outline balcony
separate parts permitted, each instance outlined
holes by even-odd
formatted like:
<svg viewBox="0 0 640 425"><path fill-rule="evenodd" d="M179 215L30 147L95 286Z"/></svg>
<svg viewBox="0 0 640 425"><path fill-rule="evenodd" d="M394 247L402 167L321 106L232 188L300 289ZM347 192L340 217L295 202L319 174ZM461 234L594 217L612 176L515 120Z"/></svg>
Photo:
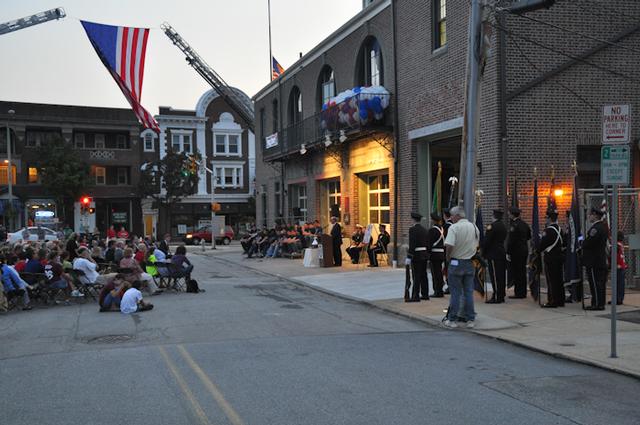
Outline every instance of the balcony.
<svg viewBox="0 0 640 425"><path fill-rule="evenodd" d="M339 103L331 106L321 112L283 129L278 134L278 141L276 145L268 148L263 139L263 157L265 161L276 161L300 152L303 144L307 150L322 146L327 134L333 142L337 142L341 134L347 137L346 142L361 139L374 134L391 132L393 128L393 118L391 100L391 95L377 95L378 100L372 101L372 95L366 94L359 94ZM380 103L389 105L385 108L381 108Z"/></svg>

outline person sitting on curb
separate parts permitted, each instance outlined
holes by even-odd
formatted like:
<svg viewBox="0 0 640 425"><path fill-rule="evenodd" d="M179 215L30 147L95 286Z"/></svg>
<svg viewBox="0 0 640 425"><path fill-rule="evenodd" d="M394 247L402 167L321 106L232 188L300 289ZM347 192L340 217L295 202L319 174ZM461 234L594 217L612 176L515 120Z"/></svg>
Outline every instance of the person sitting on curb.
<svg viewBox="0 0 640 425"><path fill-rule="evenodd" d="M25 281L21 279L19 275L12 267L5 264L6 259L3 254L0 257L0 271L1 269L3 287L7 300L15 296L23 296L23 310L31 310L32 308L28 292L31 287Z"/></svg>
<svg viewBox="0 0 640 425"><path fill-rule="evenodd" d="M153 304L147 303L143 300L142 294L140 291L141 284L138 280L132 283L132 287L125 292L120 303L120 311L125 314L132 314L132 313L148 311L153 309Z"/></svg>
<svg viewBox="0 0 640 425"><path fill-rule="evenodd" d="M103 287L99 298L100 312L115 311L111 308L115 306L119 311L121 303L121 299L125 291L129 289L129 283L125 280L125 276L121 274L117 274L112 280Z"/></svg>

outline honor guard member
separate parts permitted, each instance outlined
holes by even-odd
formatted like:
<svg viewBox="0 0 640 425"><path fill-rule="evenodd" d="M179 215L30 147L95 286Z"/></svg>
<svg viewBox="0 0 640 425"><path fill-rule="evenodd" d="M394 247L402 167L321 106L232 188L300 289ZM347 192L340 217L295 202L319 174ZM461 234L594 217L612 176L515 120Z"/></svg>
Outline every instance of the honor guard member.
<svg viewBox="0 0 640 425"><path fill-rule="evenodd" d="M607 271L607 255L606 251L609 234L607 225L603 221L603 212L596 208L592 208L590 212L589 219L592 223L582 244L583 257L583 264L585 264L591 293L591 306L584 308L587 310L604 310L605 303Z"/></svg>
<svg viewBox="0 0 640 425"><path fill-rule="evenodd" d="M410 302L419 302L421 298L425 300L429 300L427 274L428 255L427 246L427 231L420 223L423 216L418 213L413 212L411 216L415 223L409 228L409 244L408 257L410 258L414 279Z"/></svg>
<svg viewBox="0 0 640 425"><path fill-rule="evenodd" d="M387 253L387 247L390 241L390 235L386 230L386 226L383 224L379 224L379 233L375 244L368 248L367 251L369 258L370 263L367 267L377 267L379 266L377 258L377 254L381 252L383 253Z"/></svg>
<svg viewBox="0 0 640 425"><path fill-rule="evenodd" d="M481 248L483 257L487 260L489 267L489 272L493 288L493 293L491 298L486 302L491 304L504 303L506 292L506 264L505 241L507 237L507 228L505 224L502 220L504 213L502 209L493 209L494 221L486 227L485 236Z"/></svg>
<svg viewBox="0 0 640 425"><path fill-rule="evenodd" d="M338 222L338 218L334 216L330 218L330 220L332 227L330 234L332 239L333 251L333 261L335 266L342 267L342 252L341 248L342 242L342 228Z"/></svg>
<svg viewBox="0 0 640 425"><path fill-rule="evenodd" d="M558 221L558 212L554 209L549 209L546 214L549 221L547 226L543 232L539 247L540 252L543 256L545 275L548 287L548 302L541 307L548 308L564 307L565 299L563 276L564 258L564 239Z"/></svg>
<svg viewBox="0 0 640 425"><path fill-rule="evenodd" d="M445 260L444 242L445 238L444 234L444 230L442 226L442 218L436 213L431 213L432 226L427 233L427 245L433 283L434 292L433 297L439 298L444 296L443 288L444 284L443 273L443 264Z"/></svg>
<svg viewBox="0 0 640 425"><path fill-rule="evenodd" d="M531 238L531 230L528 224L521 220L520 216L521 212L519 208L515 207L511 207L509 211L512 218L508 234L507 253L510 258L510 271L514 286L514 295L508 298L526 298L527 294L527 273L528 247L528 242Z"/></svg>

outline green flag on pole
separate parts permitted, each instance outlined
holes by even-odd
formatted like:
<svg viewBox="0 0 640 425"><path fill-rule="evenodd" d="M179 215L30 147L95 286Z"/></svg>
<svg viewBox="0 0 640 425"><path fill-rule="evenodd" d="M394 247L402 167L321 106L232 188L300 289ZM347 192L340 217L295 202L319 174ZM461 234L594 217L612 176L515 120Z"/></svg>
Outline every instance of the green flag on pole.
<svg viewBox="0 0 640 425"><path fill-rule="evenodd" d="M437 212L439 216L442 214L442 166L441 162L438 162L438 169L433 191L432 198L432 205L431 212Z"/></svg>

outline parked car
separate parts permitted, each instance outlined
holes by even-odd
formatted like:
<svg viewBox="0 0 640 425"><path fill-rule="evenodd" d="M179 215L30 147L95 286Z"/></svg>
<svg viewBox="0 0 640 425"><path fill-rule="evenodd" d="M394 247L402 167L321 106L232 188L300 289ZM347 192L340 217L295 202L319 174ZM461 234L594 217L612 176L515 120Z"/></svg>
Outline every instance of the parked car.
<svg viewBox="0 0 640 425"><path fill-rule="evenodd" d="M200 244L203 239L207 243L211 243L211 226L206 226L201 228L194 232L187 233L184 238L185 244L190 245L195 245ZM235 234L230 225L226 225L220 235L216 236L216 243L220 244L229 245Z"/></svg>
<svg viewBox="0 0 640 425"><path fill-rule="evenodd" d="M54 241L59 240L58 233L46 227L28 227L20 229L15 232L7 234L7 242L11 243L15 243L21 240L39 241L37 240Z"/></svg>

